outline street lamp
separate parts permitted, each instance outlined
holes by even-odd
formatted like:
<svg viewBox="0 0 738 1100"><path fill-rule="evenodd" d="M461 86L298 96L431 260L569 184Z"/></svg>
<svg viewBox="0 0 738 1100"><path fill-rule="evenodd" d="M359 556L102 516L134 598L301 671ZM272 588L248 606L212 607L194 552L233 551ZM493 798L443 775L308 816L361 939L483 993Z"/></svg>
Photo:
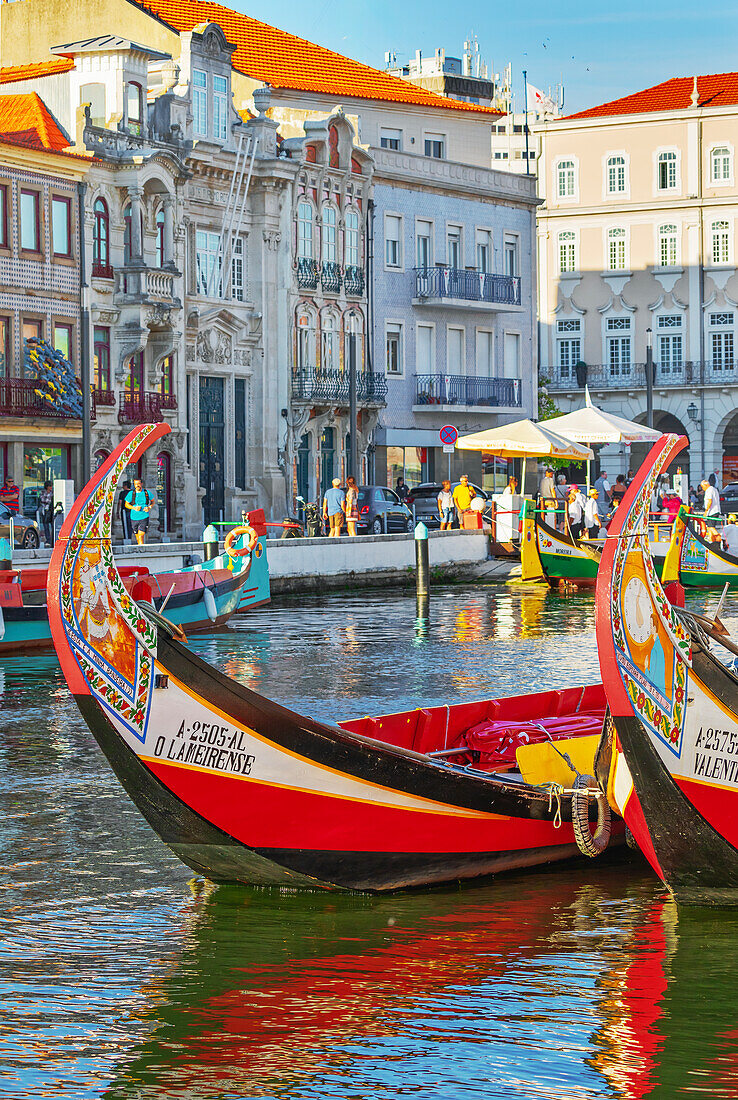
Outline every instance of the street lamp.
<svg viewBox="0 0 738 1100"><path fill-rule="evenodd" d="M687 412L689 419L695 423L699 423L699 411L698 407L695 402L691 402L687 408Z"/></svg>
<svg viewBox="0 0 738 1100"><path fill-rule="evenodd" d="M645 369L646 373L647 403L647 426L653 429L653 358L652 335L652 330L649 326L646 330L646 365Z"/></svg>

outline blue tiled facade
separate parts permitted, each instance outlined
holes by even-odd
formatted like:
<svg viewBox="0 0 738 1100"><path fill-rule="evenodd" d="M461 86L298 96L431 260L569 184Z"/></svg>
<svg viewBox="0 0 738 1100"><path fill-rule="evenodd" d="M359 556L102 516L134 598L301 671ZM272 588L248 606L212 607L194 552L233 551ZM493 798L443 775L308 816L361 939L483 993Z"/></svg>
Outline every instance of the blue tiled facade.
<svg viewBox="0 0 738 1100"><path fill-rule="evenodd" d="M432 478L440 474L438 428L453 422L463 434L536 413L537 391L535 301L535 183L521 176L444 163L444 179L436 180L440 167L423 158L402 158L401 167L414 169L401 180L382 173L384 149L379 155L374 184L373 369L387 372L387 407L381 411L376 436L375 466L377 481L394 482L397 453L387 458L386 447L425 447L422 472L406 470L409 479ZM426 235L432 235L427 265L416 274L419 262L417 234ZM513 252L516 278L505 278L512 260L505 250ZM499 196L506 186L512 191L508 202ZM399 248L388 246L387 239L399 237ZM388 352L388 334L398 349ZM487 247L483 259L478 253L479 244ZM458 460L471 469L468 457ZM399 357L400 373L392 373ZM460 238L455 257L453 240Z"/></svg>

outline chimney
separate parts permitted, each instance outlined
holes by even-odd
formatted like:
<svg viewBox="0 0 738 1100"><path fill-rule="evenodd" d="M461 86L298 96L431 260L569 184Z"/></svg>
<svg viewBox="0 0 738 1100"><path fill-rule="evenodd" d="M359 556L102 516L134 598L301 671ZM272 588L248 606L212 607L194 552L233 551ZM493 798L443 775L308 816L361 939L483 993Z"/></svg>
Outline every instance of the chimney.
<svg viewBox="0 0 738 1100"><path fill-rule="evenodd" d="M695 74L694 79L693 87L691 95L691 107L696 109L699 105L699 97L697 80L699 80Z"/></svg>

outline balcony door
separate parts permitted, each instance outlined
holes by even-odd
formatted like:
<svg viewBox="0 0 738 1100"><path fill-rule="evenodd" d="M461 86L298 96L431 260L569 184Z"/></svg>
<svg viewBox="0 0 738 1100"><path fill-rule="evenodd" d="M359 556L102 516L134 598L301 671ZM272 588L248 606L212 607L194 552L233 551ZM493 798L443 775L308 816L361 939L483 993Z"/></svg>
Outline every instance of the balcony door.
<svg viewBox="0 0 738 1100"><path fill-rule="evenodd" d="M201 376L199 382L199 485L205 492L203 503L203 514L205 523L221 521L224 517L225 496L224 492L225 474L224 440L225 436L224 409L224 378Z"/></svg>

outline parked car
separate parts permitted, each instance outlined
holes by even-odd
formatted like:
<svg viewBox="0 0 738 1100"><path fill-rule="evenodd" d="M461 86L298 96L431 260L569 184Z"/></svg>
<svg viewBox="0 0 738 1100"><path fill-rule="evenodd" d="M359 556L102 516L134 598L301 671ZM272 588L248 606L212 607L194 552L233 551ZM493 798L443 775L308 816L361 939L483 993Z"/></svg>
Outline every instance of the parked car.
<svg viewBox="0 0 738 1100"><path fill-rule="evenodd" d="M442 489L442 483L422 483L412 488L407 499L407 504L414 513L416 521L421 521L429 528L440 528L440 519L437 502L437 498ZM477 486L470 482L470 485L478 496L487 501L489 494ZM452 490L461 483L457 481L452 483ZM455 520L453 526L459 526Z"/></svg>
<svg viewBox="0 0 738 1100"><path fill-rule="evenodd" d="M372 534L410 532L414 531L414 521L412 512L393 490L379 485L359 486L358 497L358 518L356 526L357 534Z"/></svg>
<svg viewBox="0 0 738 1100"><path fill-rule="evenodd" d="M5 504L0 504L0 537L10 538L10 522L11 516L13 521L14 547L18 549L34 549L40 547L40 533L38 523L33 519L12 511Z"/></svg>
<svg viewBox="0 0 738 1100"><path fill-rule="evenodd" d="M738 482L732 482L723 486L719 494L722 514L738 513Z"/></svg>

